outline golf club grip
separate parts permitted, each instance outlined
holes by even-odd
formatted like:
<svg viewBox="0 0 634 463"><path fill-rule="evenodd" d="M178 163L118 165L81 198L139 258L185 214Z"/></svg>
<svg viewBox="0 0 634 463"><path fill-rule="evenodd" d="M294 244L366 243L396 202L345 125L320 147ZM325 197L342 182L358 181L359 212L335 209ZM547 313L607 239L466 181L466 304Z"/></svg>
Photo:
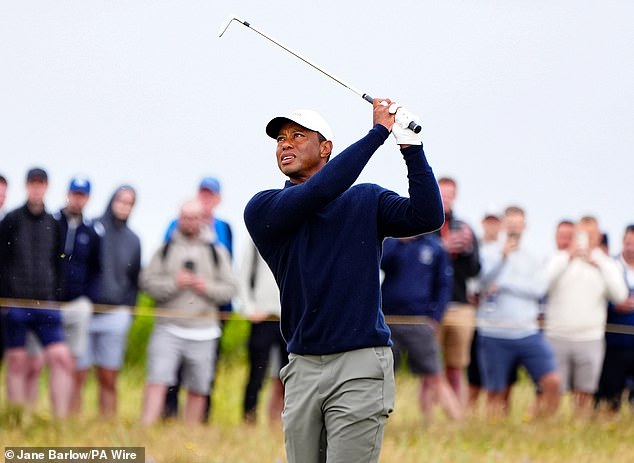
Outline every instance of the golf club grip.
<svg viewBox="0 0 634 463"><path fill-rule="evenodd" d="M421 132L422 128L419 124L414 121L410 121L408 125L408 129L412 130L413 132L417 134ZM373 97L368 94L364 94L363 93L362 98L372 104L373 102Z"/></svg>

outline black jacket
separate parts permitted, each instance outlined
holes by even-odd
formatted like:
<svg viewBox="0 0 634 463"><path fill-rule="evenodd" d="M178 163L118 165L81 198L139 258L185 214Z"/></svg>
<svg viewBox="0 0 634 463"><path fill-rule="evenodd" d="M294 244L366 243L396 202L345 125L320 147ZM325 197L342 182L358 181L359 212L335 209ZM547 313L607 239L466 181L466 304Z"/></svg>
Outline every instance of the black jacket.
<svg viewBox="0 0 634 463"><path fill-rule="evenodd" d="M14 298L23 298L43 300L59 300L61 293L61 265L60 232L58 224L51 214L45 212L35 215L25 205L8 213L0 224L0 271L1 293L3 297Z"/></svg>

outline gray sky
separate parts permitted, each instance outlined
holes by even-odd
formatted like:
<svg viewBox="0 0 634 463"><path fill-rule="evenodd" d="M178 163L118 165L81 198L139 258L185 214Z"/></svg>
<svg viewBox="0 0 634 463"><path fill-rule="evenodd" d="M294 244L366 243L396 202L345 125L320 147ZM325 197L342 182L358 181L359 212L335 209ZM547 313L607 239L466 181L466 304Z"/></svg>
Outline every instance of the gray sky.
<svg viewBox="0 0 634 463"><path fill-rule="evenodd" d="M125 182L138 188L139 200L130 225L142 236L144 261L158 245L165 228L183 200L193 195L202 175L216 175L223 184L224 199L218 213L235 227L238 250L246 237L242 217L243 206L256 191L284 184L274 162L274 142L264 134L264 126L272 117L304 106L318 111L332 124L336 153L365 134L371 125L371 106L352 93L234 21L223 38L217 36L219 28L229 14L236 14L364 92L401 102L420 117L423 126L425 151L437 175L452 175L460 182L457 212L479 230L479 218L489 205L521 204L528 211L530 241L541 254L551 251L553 229L559 218L595 214L611 237L614 251L619 249L623 227L634 220L634 155L634 2L626 0L445 1L391 2L326 0L303 4L287 1L24 1L0 0L0 170L10 181L8 206L13 209L24 201L23 179L28 168L39 164L49 171L51 187L46 204L52 210L62 206L69 177L80 172L92 178L94 193L87 212L100 216L115 186ZM361 178L407 194L405 168L391 137L371 161Z"/></svg>

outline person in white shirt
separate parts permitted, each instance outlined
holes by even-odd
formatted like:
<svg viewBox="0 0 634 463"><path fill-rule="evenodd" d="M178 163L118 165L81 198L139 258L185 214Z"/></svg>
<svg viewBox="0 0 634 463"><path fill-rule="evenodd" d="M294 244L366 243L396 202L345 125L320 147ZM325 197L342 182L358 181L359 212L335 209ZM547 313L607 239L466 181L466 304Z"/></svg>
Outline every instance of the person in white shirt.
<svg viewBox="0 0 634 463"><path fill-rule="evenodd" d="M548 286L548 299L545 322L545 334L555 353L563 381L563 390L571 390L576 413L586 414L590 409L593 395L597 390L605 348L604 336L608 302L620 303L628 297L628 290L618 264L600 249L601 233L597 219L589 215L580 219L576 225L575 237L567 249L558 251L549 261L547 270Z"/></svg>

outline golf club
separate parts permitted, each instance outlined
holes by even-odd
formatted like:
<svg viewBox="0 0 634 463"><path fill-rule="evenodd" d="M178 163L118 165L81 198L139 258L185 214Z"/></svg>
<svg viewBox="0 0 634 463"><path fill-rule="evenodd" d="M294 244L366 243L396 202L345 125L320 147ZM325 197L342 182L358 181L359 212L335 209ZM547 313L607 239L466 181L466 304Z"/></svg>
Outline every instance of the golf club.
<svg viewBox="0 0 634 463"><path fill-rule="evenodd" d="M344 81L336 77L300 54L270 37L270 36L255 28L247 21L243 20L236 16L229 16L225 22L223 22L219 31L219 37L222 37L232 22L235 21L245 26L291 54L333 80L360 96L369 103L373 103L373 98L366 93L360 91ZM421 126L409 117L410 121L407 127L415 133L419 133L421 130Z"/></svg>

